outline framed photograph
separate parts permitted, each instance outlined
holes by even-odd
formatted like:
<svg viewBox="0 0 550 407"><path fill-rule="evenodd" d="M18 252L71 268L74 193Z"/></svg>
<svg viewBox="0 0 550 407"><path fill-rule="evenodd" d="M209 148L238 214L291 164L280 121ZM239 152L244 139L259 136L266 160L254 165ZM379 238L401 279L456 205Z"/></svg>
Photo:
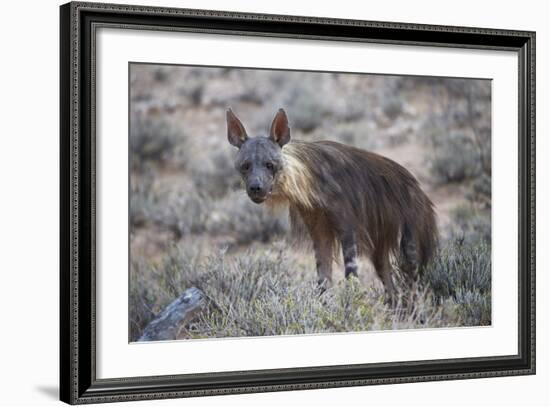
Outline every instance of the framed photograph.
<svg viewBox="0 0 550 407"><path fill-rule="evenodd" d="M531 374L535 374L535 32L504 30L73 2L60 7L61 145L60 396L65 403L76 404Z"/></svg>

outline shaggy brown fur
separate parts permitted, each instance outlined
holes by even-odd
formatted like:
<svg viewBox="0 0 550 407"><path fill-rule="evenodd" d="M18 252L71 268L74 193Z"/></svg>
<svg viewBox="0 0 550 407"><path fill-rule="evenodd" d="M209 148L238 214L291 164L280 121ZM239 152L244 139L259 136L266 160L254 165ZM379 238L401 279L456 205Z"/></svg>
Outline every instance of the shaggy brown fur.
<svg viewBox="0 0 550 407"><path fill-rule="evenodd" d="M357 274L357 256L364 255L370 259L385 288L390 302L394 302L396 293L392 277L391 257L397 259L399 268L405 278L411 283L416 279L417 271L422 269L430 259L437 244L437 228L433 204L410 172L396 162L374 153L331 141L307 142L291 141L286 114L281 109L273 121L269 139L281 147L281 164L274 167L272 178L263 177L260 185L265 197L255 201L256 195L250 195L256 203L263 202L271 206L288 205L291 222L294 231L299 234L307 233L312 240L316 256L320 284L330 284L332 280L332 262L340 249L343 255L346 276ZM263 162L267 159L260 148L255 148L254 153L242 152L239 163ZM273 152L269 150L269 157L274 160ZM228 125L232 122L228 112ZM286 140L281 144L281 135ZM249 140L245 134L243 141Z"/></svg>

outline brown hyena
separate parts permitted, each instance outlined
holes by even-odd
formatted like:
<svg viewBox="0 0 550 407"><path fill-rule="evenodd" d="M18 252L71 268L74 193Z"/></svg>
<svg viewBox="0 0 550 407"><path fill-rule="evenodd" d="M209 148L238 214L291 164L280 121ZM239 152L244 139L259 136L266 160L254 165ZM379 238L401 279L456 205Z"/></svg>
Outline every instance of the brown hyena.
<svg viewBox="0 0 550 407"><path fill-rule="evenodd" d="M298 233L304 231L311 237L315 253L319 283L325 286L332 283L332 264L336 254L341 249L345 267L345 276L357 275L357 256L364 255L370 259L385 288L388 303L396 301L396 292L392 277L391 258L397 259L399 271L411 285L432 255L437 244L437 228L433 205L412 174L396 162L374 153L331 141L308 142L290 141L290 130L285 112L281 108L272 121L269 137L248 137L244 126L229 108L227 112L228 139L239 151L234 164L245 182L247 194L253 202L273 205L288 204L292 230Z"/></svg>

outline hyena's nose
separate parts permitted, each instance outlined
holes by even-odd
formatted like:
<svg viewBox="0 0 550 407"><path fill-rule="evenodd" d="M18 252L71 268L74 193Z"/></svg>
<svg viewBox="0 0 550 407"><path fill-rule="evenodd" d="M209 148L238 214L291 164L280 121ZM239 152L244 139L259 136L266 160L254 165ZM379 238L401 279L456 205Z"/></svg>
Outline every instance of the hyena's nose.
<svg viewBox="0 0 550 407"><path fill-rule="evenodd" d="M262 191L261 185L259 183L249 184L249 192L253 194L260 194Z"/></svg>
<svg viewBox="0 0 550 407"><path fill-rule="evenodd" d="M263 188L261 183L257 181L253 181L248 185L247 190L247 192L252 201L258 204L263 202L266 198L266 192L265 188Z"/></svg>

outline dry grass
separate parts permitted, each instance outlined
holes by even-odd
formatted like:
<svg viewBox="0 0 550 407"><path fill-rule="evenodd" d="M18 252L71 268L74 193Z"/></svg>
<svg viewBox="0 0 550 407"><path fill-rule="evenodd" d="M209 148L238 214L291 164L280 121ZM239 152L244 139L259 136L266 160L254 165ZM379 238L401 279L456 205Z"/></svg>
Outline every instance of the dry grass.
<svg viewBox="0 0 550 407"><path fill-rule="evenodd" d="M207 310L181 330L181 338L198 338L300 334L412 328L482 325L491 324L490 255L491 218L490 127L490 82L434 78L348 75L138 65L131 69L130 200L131 251L129 337L135 341L147 323L185 289L196 285L209 296ZM361 281L341 279L321 296L315 286L316 274L311 252L300 253L282 239L289 229L285 216L275 216L252 202L245 195L233 165L234 150L226 141L224 110L228 105L240 114L250 135L265 134L276 109L284 106L290 117L293 138L305 140L329 139L384 153L408 167L430 194L438 196L442 222L439 227L446 240L414 292L407 294L396 308L386 307L381 287L361 277ZM460 191L460 204L446 193L450 189Z"/></svg>
<svg viewBox="0 0 550 407"><path fill-rule="evenodd" d="M206 310L181 330L181 338L205 338L302 334L416 328L487 325L491 323L490 302L490 267L487 244L467 245L456 243L445 246L425 272L423 278L413 293L403 295L402 302L394 308L386 306L381 288L361 284L358 279L342 280L321 294L316 284L313 270L297 270L298 266L289 256L283 242L268 248L251 250L241 253L229 254L222 250L206 256L188 247L174 246L161 264L147 268L140 264L133 264L131 303L131 339L135 340L149 321L179 294L191 286L201 288L208 300Z"/></svg>

